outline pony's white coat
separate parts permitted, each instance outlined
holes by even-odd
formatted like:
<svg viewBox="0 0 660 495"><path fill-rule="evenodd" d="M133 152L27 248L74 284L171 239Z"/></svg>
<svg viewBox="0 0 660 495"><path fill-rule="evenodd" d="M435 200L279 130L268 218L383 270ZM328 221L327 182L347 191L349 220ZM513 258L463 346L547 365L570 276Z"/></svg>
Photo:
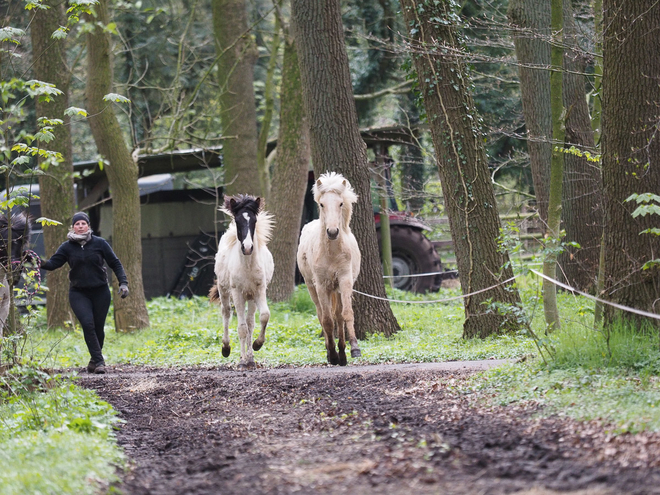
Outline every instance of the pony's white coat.
<svg viewBox="0 0 660 495"><path fill-rule="evenodd" d="M218 296L221 302L224 328L223 341L223 354L226 358L230 354L229 327L231 316L231 300L237 310L238 330L241 349L240 367L254 367L253 349L258 351L264 343L266 328L270 315L266 297L266 289L272 278L274 269L273 257L267 247L273 226L273 216L263 211L257 214L254 238L248 235L248 240L252 250L250 255L244 255L241 250L241 244L238 239L236 224L234 218L220 241L215 263ZM250 343L255 325L255 309L259 310L261 329L259 336L251 347ZM223 208L226 213L233 217L231 211ZM247 315L245 308L247 302Z"/></svg>
<svg viewBox="0 0 660 495"><path fill-rule="evenodd" d="M355 335L352 302L353 285L360 272L361 255L356 239L350 229L352 207L358 198L349 182L340 174L330 172L320 176L313 187L314 199L319 205L320 218L309 223L302 230L297 255L299 269L304 278L311 297L316 306L318 318L323 328L327 351L328 363L346 365L345 346L346 330L351 348L351 356L356 357L360 356L360 350ZM335 324L338 332L339 356L335 349L334 338Z"/></svg>

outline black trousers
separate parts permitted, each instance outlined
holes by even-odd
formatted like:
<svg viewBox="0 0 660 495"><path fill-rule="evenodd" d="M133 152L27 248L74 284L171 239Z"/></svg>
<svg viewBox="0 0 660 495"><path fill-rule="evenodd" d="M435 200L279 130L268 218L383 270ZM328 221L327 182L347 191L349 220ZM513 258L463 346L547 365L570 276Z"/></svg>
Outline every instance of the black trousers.
<svg viewBox="0 0 660 495"><path fill-rule="evenodd" d="M71 288L69 292L69 299L72 310L82 326L84 336L91 358L94 363L99 363L104 362L102 351L105 336L104 327L111 300L111 296L108 284L99 287L82 289L77 289Z"/></svg>

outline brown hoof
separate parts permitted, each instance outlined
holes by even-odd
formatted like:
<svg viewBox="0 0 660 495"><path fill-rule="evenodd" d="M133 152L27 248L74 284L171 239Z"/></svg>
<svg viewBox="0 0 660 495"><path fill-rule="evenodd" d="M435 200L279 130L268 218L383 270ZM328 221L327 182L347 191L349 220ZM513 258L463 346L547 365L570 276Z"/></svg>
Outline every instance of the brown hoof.
<svg viewBox="0 0 660 495"><path fill-rule="evenodd" d="M356 358L361 357L361 350L358 348L354 349L351 349L351 356L352 358Z"/></svg>
<svg viewBox="0 0 660 495"><path fill-rule="evenodd" d="M229 347L223 347L222 350L222 354L224 358L229 357L231 350L232 349L228 346Z"/></svg>
<svg viewBox="0 0 660 495"><path fill-rule="evenodd" d="M262 348L263 344L263 342L259 342L258 340L255 340L253 343L252 347L254 351L258 351Z"/></svg>
<svg viewBox="0 0 660 495"><path fill-rule="evenodd" d="M334 365L338 365L339 363L339 358L337 352L333 349L332 351L328 351L327 354L327 360L329 364Z"/></svg>

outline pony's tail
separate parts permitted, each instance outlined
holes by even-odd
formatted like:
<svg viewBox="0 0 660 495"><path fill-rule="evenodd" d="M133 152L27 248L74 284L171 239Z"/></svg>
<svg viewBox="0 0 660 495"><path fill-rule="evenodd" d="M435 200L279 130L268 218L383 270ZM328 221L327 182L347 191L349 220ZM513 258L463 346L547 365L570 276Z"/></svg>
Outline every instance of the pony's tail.
<svg viewBox="0 0 660 495"><path fill-rule="evenodd" d="M213 286L211 288L208 295L211 303L219 304L220 300L219 295L217 284L217 280L214 280Z"/></svg>

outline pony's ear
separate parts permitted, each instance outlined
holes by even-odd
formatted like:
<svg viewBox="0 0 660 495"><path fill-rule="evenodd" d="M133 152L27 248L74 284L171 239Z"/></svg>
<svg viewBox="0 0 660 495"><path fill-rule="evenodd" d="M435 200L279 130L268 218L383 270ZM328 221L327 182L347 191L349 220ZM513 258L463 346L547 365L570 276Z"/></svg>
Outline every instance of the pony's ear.
<svg viewBox="0 0 660 495"><path fill-rule="evenodd" d="M317 187L320 187L322 184L321 180L319 179L317 179L316 183Z"/></svg>
<svg viewBox="0 0 660 495"><path fill-rule="evenodd" d="M342 182L342 184L345 188L347 186L347 182L345 178Z"/></svg>
<svg viewBox="0 0 660 495"><path fill-rule="evenodd" d="M257 207L257 212L262 212L265 207L265 199L260 197L257 197L255 200Z"/></svg>

